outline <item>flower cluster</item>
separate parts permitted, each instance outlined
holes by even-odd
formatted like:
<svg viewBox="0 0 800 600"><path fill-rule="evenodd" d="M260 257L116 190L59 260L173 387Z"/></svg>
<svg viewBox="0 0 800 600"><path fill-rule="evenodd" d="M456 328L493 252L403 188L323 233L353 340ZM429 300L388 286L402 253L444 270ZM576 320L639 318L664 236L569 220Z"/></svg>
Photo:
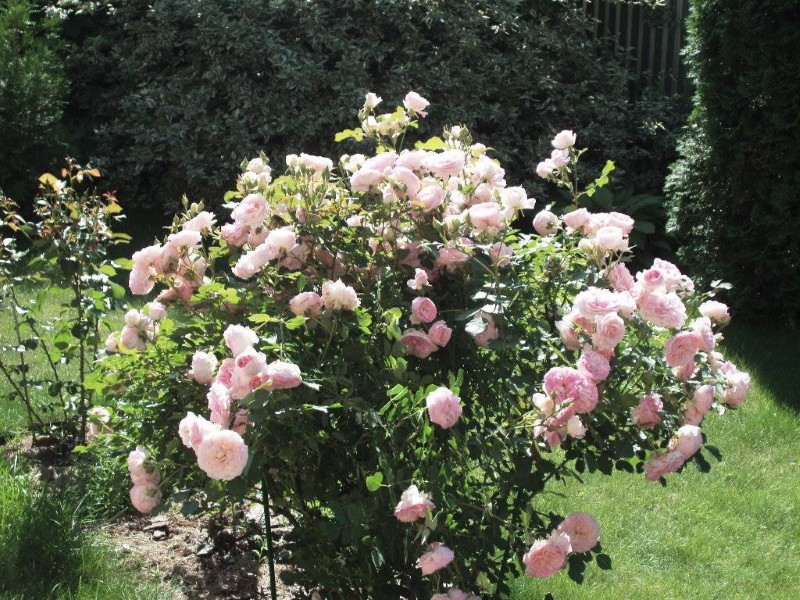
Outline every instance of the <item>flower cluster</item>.
<svg viewBox="0 0 800 600"><path fill-rule="evenodd" d="M151 512L160 502L162 495L159 485L161 478L157 465L151 460L144 448L138 447L128 455L128 468L131 480L134 484L130 491L130 501L139 512L146 514Z"/></svg>
<svg viewBox="0 0 800 600"><path fill-rule="evenodd" d="M563 522L545 539L536 540L528 551L523 557L523 562L525 566L525 575L540 578L550 577L563 568L570 553L581 553L590 551L597 544L600 534L600 528L596 521L590 514L582 512L574 512L567 516Z"/></svg>

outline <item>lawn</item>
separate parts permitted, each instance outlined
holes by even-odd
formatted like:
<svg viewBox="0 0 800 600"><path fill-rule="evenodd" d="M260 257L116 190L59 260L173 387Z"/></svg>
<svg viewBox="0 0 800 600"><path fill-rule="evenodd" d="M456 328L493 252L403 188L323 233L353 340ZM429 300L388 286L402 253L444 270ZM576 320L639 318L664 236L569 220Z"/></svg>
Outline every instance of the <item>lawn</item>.
<svg viewBox="0 0 800 600"><path fill-rule="evenodd" d="M683 473L670 475L666 488L644 480L643 476L618 473L613 476L586 475L586 486L573 482L540 497L540 507L566 513L578 510L593 513L602 526L602 550L612 557L613 570L605 571L592 564L587 568L583 585L577 585L563 572L548 580L521 579L515 584L514 600L541 599L549 591L558 599L671 599L800 598L800 495L796 465L800 454L800 345L794 332L735 323L726 333L724 352L754 377L751 395L741 409L724 415L710 414L703 425L709 442L722 453L721 463L706 453L713 469L703 474L690 465ZM23 408L5 402L0 405L0 431L18 429L26 420ZM98 591L97 583L76 585L66 580L62 597L117 598L112 592ZM87 564L108 552L91 537L81 542ZM108 584L124 590L118 597L137 597L129 580L124 578ZM56 291L47 306L52 315L58 314L61 296ZM0 336L12 335L8 317L0 317ZM34 364L34 372L46 365ZM1 476L9 478L7 466ZM0 545L11 548L5 539Z"/></svg>

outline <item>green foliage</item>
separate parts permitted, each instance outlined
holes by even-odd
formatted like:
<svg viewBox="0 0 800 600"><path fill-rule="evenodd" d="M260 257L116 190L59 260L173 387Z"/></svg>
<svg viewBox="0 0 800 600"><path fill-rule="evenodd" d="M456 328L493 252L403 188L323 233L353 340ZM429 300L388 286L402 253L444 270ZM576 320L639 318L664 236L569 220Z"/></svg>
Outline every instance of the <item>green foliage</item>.
<svg viewBox="0 0 800 600"><path fill-rule="evenodd" d="M31 0L3 0L0 4L0 141L0 186L13 196L24 195L30 189L25 182L32 182L38 174L52 166L54 158L62 158L66 148L60 138L59 126L68 92L68 84L59 55L64 46L58 35L58 21L40 14Z"/></svg>
<svg viewBox="0 0 800 600"><path fill-rule="evenodd" d="M695 108L679 148L681 159L673 166L667 187L674 229L682 244L681 259L706 281L720 277L735 284L729 301L744 315L778 314L796 321L800 315L800 237L794 224L799 207L797 190L800 185L800 74L794 66L800 59L800 37L797 2L782 0L751 1L732 3L719 0L698 0L692 3L689 46L686 54L696 87Z"/></svg>
<svg viewBox="0 0 800 600"><path fill-rule="evenodd" d="M417 90L437 105L426 125L429 134L460 118L498 154L514 179L538 189L530 155L549 148L549 133L568 127L579 128L592 152L586 159L592 166L610 154L631 168L621 181L640 190L660 192L665 164L674 156L670 134L676 101L653 93L633 102L628 95L628 76L619 57L605 52L605 42L590 38L591 23L579 2L468 1L348 0L343 2L236 0L198 3L193 0L161 0L150 3L109 1L109 9L74 17L64 27L80 48L69 61L74 87L73 118L90 118L96 130L84 143L122 194L172 211L181 195L216 203L235 173L229 166L264 149L274 162L300 150L331 156L335 140L330 132L346 128L349 110L375 88L400 99L410 89Z"/></svg>

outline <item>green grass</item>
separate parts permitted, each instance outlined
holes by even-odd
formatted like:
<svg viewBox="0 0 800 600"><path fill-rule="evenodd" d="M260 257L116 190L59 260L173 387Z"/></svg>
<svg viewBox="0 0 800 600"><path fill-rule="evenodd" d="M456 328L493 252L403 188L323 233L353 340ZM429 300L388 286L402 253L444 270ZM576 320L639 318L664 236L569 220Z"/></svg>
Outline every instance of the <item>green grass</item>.
<svg viewBox="0 0 800 600"><path fill-rule="evenodd" d="M42 488L32 481L29 475L19 473L5 462L0 462L0 600L134 600L145 598L156 600L173 600L176 596L175 590L154 582L149 575L142 576L131 569L123 567L108 544L89 534L83 524L80 510L70 498L51 489Z"/></svg>
<svg viewBox="0 0 800 600"><path fill-rule="evenodd" d="M587 568L583 585L574 584L563 571L547 581L524 578L516 582L514 600L542 599L548 591L557 599L784 599L800 599L800 480L797 475L800 446L800 348L795 332L736 325L726 332L725 353L752 376L751 394L741 409L721 416L711 413L702 425L709 442L722 452L722 463L708 456L712 470L702 474L692 466L669 476L667 488L644 480L643 476L617 473L613 476L587 475L585 486L573 481L556 491L564 494L542 496L540 505L564 513L578 510L593 513L602 526L602 549L612 557L613 570L603 571L593 564Z"/></svg>

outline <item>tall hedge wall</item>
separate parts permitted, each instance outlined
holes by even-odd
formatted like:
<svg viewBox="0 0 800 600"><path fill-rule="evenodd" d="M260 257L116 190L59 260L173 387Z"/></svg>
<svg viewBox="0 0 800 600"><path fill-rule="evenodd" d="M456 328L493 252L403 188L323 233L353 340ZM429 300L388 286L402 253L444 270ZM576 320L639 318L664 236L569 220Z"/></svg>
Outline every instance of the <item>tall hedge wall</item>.
<svg viewBox="0 0 800 600"><path fill-rule="evenodd" d="M682 259L707 279L721 278L735 285L728 298L742 315L780 315L797 321L800 316L800 236L797 221L800 216L800 19L800 3L796 0L693 0L690 21L690 41L687 55L696 87L695 108L679 148L681 156L667 182L673 225L683 244Z"/></svg>
<svg viewBox="0 0 800 600"><path fill-rule="evenodd" d="M648 97L640 114L629 100L627 75L618 60L613 60L588 33L590 24L580 0L155 0L151 3L110 0L111 10L76 17L69 26L77 48L70 61L74 90L71 117L94 123L94 132L86 138L82 155L93 154L125 197L140 197L171 210L184 191L192 198L216 200L231 181L241 159L263 149L276 161L291 152L331 153L356 150L354 146L334 148L333 133L351 125L366 92L375 91L389 102L398 102L410 88L429 98L434 108L424 127L433 135L454 119L469 124L479 139L495 147L515 182L536 182L534 168L554 131L577 128L581 143L593 148L596 162L612 155L621 167L664 161L664 133L648 127L660 105ZM645 187L657 192L660 184L650 179Z"/></svg>

